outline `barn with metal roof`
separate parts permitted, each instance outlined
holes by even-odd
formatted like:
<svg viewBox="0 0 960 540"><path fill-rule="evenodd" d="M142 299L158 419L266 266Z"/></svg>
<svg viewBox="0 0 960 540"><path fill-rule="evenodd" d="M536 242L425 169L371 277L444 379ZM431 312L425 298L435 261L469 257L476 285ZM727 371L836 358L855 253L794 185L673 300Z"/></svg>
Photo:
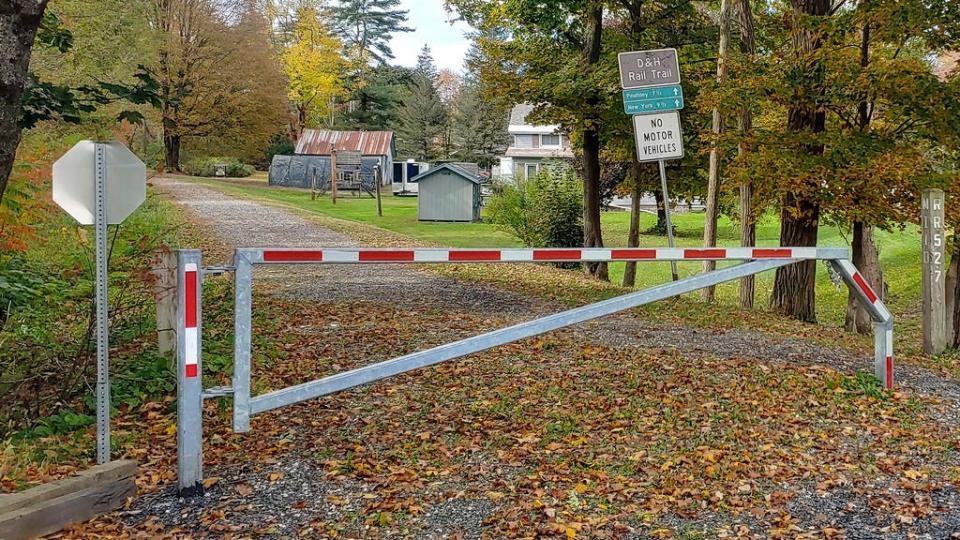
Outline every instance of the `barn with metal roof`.
<svg viewBox="0 0 960 540"><path fill-rule="evenodd" d="M335 148L337 152L358 152L361 157L361 176L364 185L372 186L374 182L374 170L378 165L382 174L381 179L382 185L390 185L393 180L393 163L395 152L393 131L340 131L321 129L305 129L297 141L293 156L275 156L271 166L269 180L271 185L310 188L316 175L321 185L329 185L331 153Z"/></svg>

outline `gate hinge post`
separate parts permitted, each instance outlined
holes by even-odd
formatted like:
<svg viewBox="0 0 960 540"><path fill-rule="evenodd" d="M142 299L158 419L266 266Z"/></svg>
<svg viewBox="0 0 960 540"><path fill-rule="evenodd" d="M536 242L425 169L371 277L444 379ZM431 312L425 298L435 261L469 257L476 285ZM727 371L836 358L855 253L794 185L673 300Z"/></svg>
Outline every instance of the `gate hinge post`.
<svg viewBox="0 0 960 540"><path fill-rule="evenodd" d="M201 397L204 399L220 398L229 396L233 394L233 389L229 386L217 386L208 388L202 392Z"/></svg>
<svg viewBox="0 0 960 540"><path fill-rule="evenodd" d="M229 272L232 272L236 270L236 267L232 266L214 266L203 268L203 276L219 276Z"/></svg>

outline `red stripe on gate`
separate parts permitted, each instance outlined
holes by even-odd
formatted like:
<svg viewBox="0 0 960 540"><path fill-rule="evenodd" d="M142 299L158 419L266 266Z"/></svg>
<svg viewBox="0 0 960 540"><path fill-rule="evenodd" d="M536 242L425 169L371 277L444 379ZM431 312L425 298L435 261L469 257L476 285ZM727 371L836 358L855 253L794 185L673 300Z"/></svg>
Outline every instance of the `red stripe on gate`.
<svg viewBox="0 0 960 540"><path fill-rule="evenodd" d="M359 262L410 262L414 261L414 251L359 251Z"/></svg>
<svg viewBox="0 0 960 540"><path fill-rule="evenodd" d="M579 260L582 256L581 250L533 250L533 260L538 261L563 260Z"/></svg>
<svg viewBox="0 0 960 540"><path fill-rule="evenodd" d="M611 259L656 259L657 253L655 249L613 249L611 252Z"/></svg>
<svg viewBox="0 0 960 540"><path fill-rule="evenodd" d="M854 280L859 287L864 293L867 297L871 304L875 303L878 298L875 293L860 274L859 272L855 272L853 276Z"/></svg>
<svg viewBox="0 0 960 540"><path fill-rule="evenodd" d="M198 364L185 364L185 377L190 378L197 377L198 373Z"/></svg>
<svg viewBox="0 0 960 540"><path fill-rule="evenodd" d="M501 261L501 252L497 250L482 251L472 250L458 251L450 250L448 256L448 260L451 261L461 262L484 261Z"/></svg>
<svg viewBox="0 0 960 540"><path fill-rule="evenodd" d="M886 377L887 381L886 388L893 388L893 360L892 356L886 356Z"/></svg>
<svg viewBox="0 0 960 540"><path fill-rule="evenodd" d="M721 259L726 257L726 249L684 249L684 259L699 259L703 258L710 259Z"/></svg>
<svg viewBox="0 0 960 540"><path fill-rule="evenodd" d="M792 258L792 249L768 249L756 248L752 250L752 255L754 259L773 258Z"/></svg>
<svg viewBox="0 0 960 540"><path fill-rule="evenodd" d="M318 250L293 250L289 251L264 251L263 256L265 262L319 262L323 261L323 252Z"/></svg>
<svg viewBox="0 0 960 540"><path fill-rule="evenodd" d="M185 298L185 327L190 328L197 328L197 271L185 271L185 278L184 290Z"/></svg>

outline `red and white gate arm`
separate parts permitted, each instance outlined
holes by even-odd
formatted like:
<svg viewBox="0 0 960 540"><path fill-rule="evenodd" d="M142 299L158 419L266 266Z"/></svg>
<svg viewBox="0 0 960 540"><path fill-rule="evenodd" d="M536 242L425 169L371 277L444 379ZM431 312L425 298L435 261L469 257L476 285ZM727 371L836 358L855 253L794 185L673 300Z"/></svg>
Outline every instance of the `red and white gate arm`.
<svg viewBox="0 0 960 540"><path fill-rule="evenodd" d="M874 322L875 352L874 368L876 376L880 379L886 388L892 388L894 383L893 368L893 317L878 295L848 258L830 260L831 264L857 296L870 314Z"/></svg>
<svg viewBox="0 0 960 540"><path fill-rule="evenodd" d="M432 263L558 262L679 261L726 260L809 260L814 259L831 260L848 258L848 250L844 248L786 247L749 247L745 248L544 248L522 249L385 248L244 248L236 251L252 264L319 264Z"/></svg>

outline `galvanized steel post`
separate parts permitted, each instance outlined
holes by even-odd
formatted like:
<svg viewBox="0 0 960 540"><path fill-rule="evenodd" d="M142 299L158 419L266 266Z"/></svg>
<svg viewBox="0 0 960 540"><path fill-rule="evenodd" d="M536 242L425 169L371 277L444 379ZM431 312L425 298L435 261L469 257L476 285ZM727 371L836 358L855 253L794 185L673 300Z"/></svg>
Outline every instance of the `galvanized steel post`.
<svg viewBox="0 0 960 540"><path fill-rule="evenodd" d="M96 309L97 356L96 407L97 443L96 455L98 464L104 464L110 461L110 423L111 409L109 367L109 345L108 274L107 225L108 225L106 183L106 145L102 143L95 143L95 216L94 220L95 236L96 281L95 285Z"/></svg>
<svg viewBox="0 0 960 540"><path fill-rule="evenodd" d="M201 351L202 317L202 277L201 252L197 250L177 250L177 414L178 488L181 496L199 495L203 493L202 476L202 374Z"/></svg>
<svg viewBox="0 0 960 540"><path fill-rule="evenodd" d="M894 383L893 370L893 316L886 307L879 296L869 285L849 259L836 259L829 261L833 268L839 273L850 289L854 292L870 314L874 321L875 350L874 369L875 375L882 383L885 388L892 388Z"/></svg>
<svg viewBox="0 0 960 540"><path fill-rule="evenodd" d="M237 250L234 257L235 307L234 355L233 378L232 382L234 403L233 426L234 432L243 433L250 431L250 392L252 313L252 263L242 250Z"/></svg>

